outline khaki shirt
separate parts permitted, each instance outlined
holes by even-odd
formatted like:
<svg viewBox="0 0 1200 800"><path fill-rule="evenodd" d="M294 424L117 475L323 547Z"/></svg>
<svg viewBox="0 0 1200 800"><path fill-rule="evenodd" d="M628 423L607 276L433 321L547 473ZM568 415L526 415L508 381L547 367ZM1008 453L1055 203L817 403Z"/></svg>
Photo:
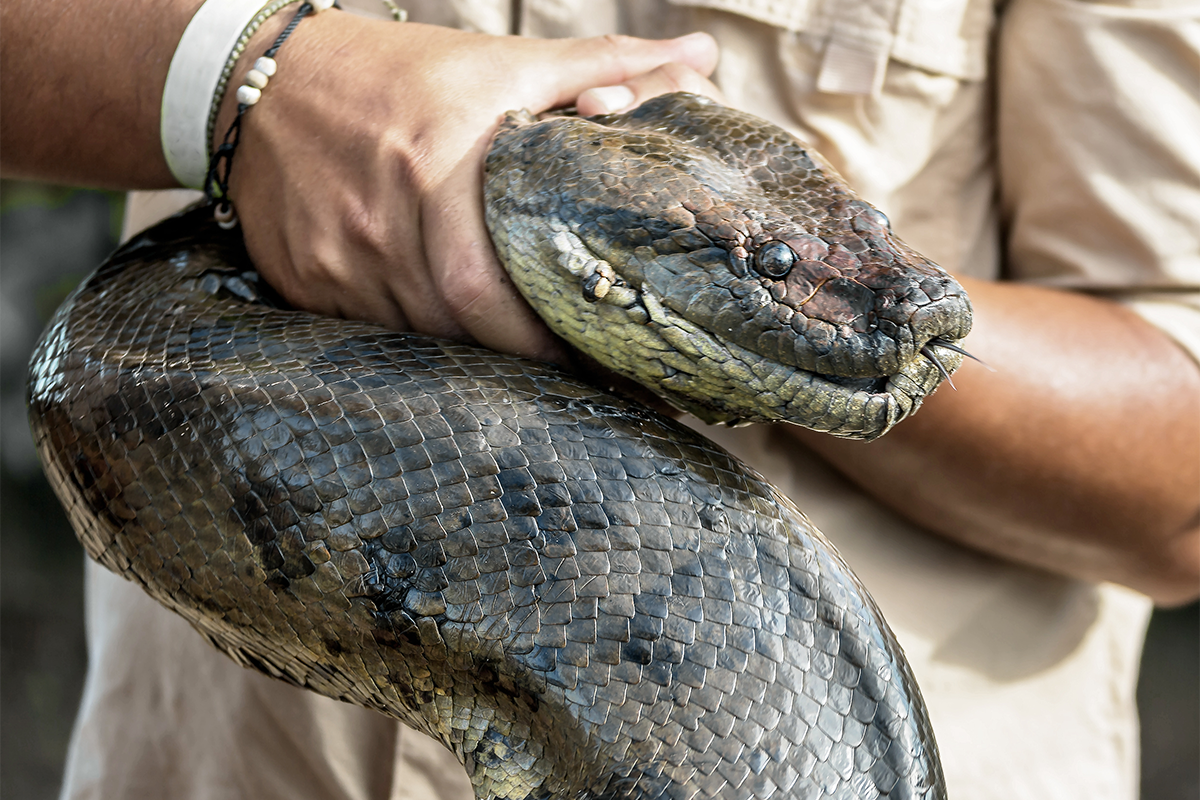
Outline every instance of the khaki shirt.
<svg viewBox="0 0 1200 800"><path fill-rule="evenodd" d="M524 0L520 32L536 36L581 36L616 32L658 38L704 29L719 39L723 54L715 77L730 103L786 126L823 152L864 196L882 209L905 240L956 274L1094 291L1127 303L1200 359L1200 80L1200 6L1169 0L1011 0L998 7L973 0ZM1138 741L1134 689L1149 600L1126 589L1071 580L981 555L906 523L799 448L759 427L704 431L769 477L828 534L873 593L907 652L928 704L954 800L1129 800L1138 794ZM348 800L446 800L472 797L464 773L446 750L384 717L297 690L235 666L134 587L92 565L88 573L90 671L65 778L65 798L268 798ZM405 3L413 20L504 34L510 27L508 0L423 0ZM179 198L140 196L130 204L134 228L146 223Z"/></svg>

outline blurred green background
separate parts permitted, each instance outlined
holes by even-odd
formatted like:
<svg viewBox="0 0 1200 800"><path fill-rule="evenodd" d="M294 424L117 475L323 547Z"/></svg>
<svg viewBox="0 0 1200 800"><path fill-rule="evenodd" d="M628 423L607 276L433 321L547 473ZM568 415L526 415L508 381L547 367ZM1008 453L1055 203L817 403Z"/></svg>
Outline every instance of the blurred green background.
<svg viewBox="0 0 1200 800"><path fill-rule="evenodd" d="M0 185L0 705L0 797L24 800L55 798L86 665L82 596L83 554L41 473L25 419L25 366L38 332L70 289L100 263L116 242L124 201L120 195L4 180ZM1143 723L1143 800L1200 800L1200 613L1197 605L1155 613L1144 655L1139 700Z"/></svg>

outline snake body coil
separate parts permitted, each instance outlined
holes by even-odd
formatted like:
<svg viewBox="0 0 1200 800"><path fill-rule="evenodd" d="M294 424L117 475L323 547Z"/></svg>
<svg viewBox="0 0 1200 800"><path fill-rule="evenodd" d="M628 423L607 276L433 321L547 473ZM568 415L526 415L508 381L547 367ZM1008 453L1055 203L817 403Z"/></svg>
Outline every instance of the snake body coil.
<svg viewBox="0 0 1200 800"><path fill-rule="evenodd" d="M200 210L174 218L130 241L77 290L44 333L31 367L30 416L47 472L90 555L138 584L240 663L327 695L380 710L443 741L465 764L479 798L943 798L945 790L925 709L902 653L869 596L830 546L795 507L745 466L691 430L544 365L473 348L285 309L261 286L237 237L216 228ZM574 267L586 309L618 309L663 339L680 337L670 325L671 290L655 289L652 252L638 252L642 281L597 264L619 247L548 213L553 237L589 242L587 255L569 247L549 260ZM711 271L721 249L735 270L721 290L748 298L746 260L772 242L816 233L721 238L694 220L641 238L651 251L676 229L674 253ZM876 357L930 389L927 345L966 332L961 319ZM790 357L836 367L831 378L804 379L824 392L890 391L859 354L845 370L827 357ZM874 435L851 414L856 404L890 425L897 415L875 400L837 402L815 401L843 434ZM527 213L497 236L498 213L517 201L492 179L488 207L499 250L520 249ZM678 377L671 398L722 418L772 415L746 406L680 398ZM655 368L667 378L691 373L669 354ZM502 135L493 149L492 173L516 147ZM834 279L826 274L811 286L810 303ZM915 280L929 286L935 274L922 262ZM511 135L527 136L530 122L507 126ZM796 406L802 389L780 391Z"/></svg>

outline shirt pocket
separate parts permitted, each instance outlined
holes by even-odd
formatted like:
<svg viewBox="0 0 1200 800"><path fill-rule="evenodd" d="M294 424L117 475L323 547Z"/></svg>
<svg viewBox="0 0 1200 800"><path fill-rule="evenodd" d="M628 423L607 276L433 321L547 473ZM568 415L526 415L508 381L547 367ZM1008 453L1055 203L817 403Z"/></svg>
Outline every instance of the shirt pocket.
<svg viewBox="0 0 1200 800"><path fill-rule="evenodd" d="M821 40L823 53L817 83L822 91L841 94L878 94L891 59L933 73L964 80L982 80L987 72L990 35L994 22L993 0L668 0L669 5L718 10L747 17L789 31Z"/></svg>

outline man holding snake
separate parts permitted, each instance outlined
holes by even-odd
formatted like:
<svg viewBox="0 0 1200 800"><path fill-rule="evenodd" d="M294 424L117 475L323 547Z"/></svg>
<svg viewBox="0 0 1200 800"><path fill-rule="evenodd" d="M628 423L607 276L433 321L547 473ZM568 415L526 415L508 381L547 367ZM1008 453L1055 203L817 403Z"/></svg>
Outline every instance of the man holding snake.
<svg viewBox="0 0 1200 800"><path fill-rule="evenodd" d="M874 594L909 655L928 702L953 798L1132 798L1137 787L1137 736L1133 694L1141 638L1151 602L1186 603L1200 591L1200 91L1195 80L1200 28L1195 7L1179 0L1008 0L860 0L838 3L762 0L414 0L405 25L334 10L303 21L278 57L279 71L246 118L230 190L251 251L264 275L293 303L317 311L478 342L502 351L562 361L563 350L517 296L492 253L482 218L481 162L502 112L576 106L582 115L621 110L664 91L707 93L791 129L827 157L866 198L889 215L899 236L955 274L973 298L976 326L966 346L995 371L970 362L911 420L869 446L789 429L704 430L770 478L829 535ZM91 670L70 756L63 797L460 798L470 791L449 755L379 715L310 695L237 668L135 588L91 566L88 586ZM3 163L5 174L133 189L177 187L159 144L159 114L168 64L200 0L121 0L82 7L40 0L9 0L3 5ZM286 11L265 21L234 72L234 87L291 17ZM129 232L149 223L180 196L136 194L130 204ZM216 121L221 133L235 116L231 91Z"/></svg>

